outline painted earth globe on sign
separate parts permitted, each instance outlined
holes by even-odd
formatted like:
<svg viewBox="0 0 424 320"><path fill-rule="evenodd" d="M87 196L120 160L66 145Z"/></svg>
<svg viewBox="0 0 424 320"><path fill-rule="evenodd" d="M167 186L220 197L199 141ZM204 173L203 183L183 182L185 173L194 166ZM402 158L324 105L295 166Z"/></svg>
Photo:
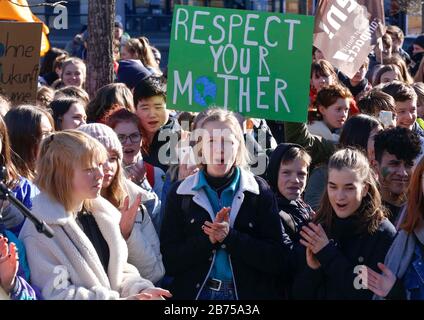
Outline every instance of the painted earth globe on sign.
<svg viewBox="0 0 424 320"><path fill-rule="evenodd" d="M194 101L198 104L203 107L206 107L214 103L216 98L217 88L216 84L215 83L211 78L204 76L197 78L194 84Z"/></svg>

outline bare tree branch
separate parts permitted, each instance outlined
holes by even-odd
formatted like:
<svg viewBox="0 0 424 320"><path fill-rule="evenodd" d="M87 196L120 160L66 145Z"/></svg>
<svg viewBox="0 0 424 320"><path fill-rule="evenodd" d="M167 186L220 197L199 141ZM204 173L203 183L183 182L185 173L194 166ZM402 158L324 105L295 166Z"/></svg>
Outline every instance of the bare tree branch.
<svg viewBox="0 0 424 320"><path fill-rule="evenodd" d="M68 3L68 1L60 1L53 3L43 3L31 5L23 5L15 2L11 0L7 0L11 3L17 6L24 7L36 7L47 6L54 7L58 5L64 5Z"/></svg>
<svg viewBox="0 0 424 320"><path fill-rule="evenodd" d="M421 15L421 9L423 2L424 1L418 0L397 0L398 6L398 10L402 12L407 13L410 15Z"/></svg>

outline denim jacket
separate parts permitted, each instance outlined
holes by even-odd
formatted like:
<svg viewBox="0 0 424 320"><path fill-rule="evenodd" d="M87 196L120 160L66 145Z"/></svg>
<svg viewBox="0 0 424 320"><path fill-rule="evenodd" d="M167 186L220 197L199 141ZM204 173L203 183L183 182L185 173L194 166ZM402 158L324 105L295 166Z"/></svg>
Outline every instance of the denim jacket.
<svg viewBox="0 0 424 320"><path fill-rule="evenodd" d="M406 290L408 298L412 300L424 300L424 265L423 252L419 244L416 244L413 257L411 262L404 276L403 282Z"/></svg>

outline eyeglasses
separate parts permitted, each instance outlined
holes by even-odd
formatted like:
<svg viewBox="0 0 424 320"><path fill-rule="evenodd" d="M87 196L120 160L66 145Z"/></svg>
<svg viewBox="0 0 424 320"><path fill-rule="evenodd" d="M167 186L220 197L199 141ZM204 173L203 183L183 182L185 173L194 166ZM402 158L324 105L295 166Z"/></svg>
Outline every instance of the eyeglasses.
<svg viewBox="0 0 424 320"><path fill-rule="evenodd" d="M141 134L139 133L132 133L134 134L127 135L119 134L117 135L119 140L122 144L126 143L127 139L129 139L131 143L136 143L140 142L141 138Z"/></svg>

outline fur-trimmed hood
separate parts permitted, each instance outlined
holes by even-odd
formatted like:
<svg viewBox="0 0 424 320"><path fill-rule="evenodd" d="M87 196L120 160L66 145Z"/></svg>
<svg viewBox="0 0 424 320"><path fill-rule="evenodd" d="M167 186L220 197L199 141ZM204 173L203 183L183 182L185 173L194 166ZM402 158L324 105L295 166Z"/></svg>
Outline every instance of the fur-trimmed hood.
<svg viewBox="0 0 424 320"><path fill-rule="evenodd" d="M92 200L89 210L93 216L109 248L110 258L106 274L94 247L75 220L72 213L66 211L62 205L43 192L33 199L33 214L43 220L52 228L55 234L51 239L37 232L31 221L27 220L22 228L20 236L26 247L28 261L31 271L31 281L42 290L43 296L47 299L114 299L135 294L146 288L154 286L151 282L142 278L135 267L127 263L128 257L128 249L119 229L120 212L110 203L100 196ZM65 282L58 282L58 272L60 268L67 276Z"/></svg>
<svg viewBox="0 0 424 320"><path fill-rule="evenodd" d="M230 226L233 226L236 217L244 199L244 192L249 192L259 196L259 192L260 194L259 186L254 176L251 172L244 169L240 168L240 178L239 187L234 197L233 203L231 207L230 216ZM215 215L209 200L204 190L203 189L197 190L192 190L197 184L199 180L199 176L200 172L197 173L186 178L179 186L177 190L177 194L184 195L193 195L193 201L208 211L212 221L214 220Z"/></svg>

